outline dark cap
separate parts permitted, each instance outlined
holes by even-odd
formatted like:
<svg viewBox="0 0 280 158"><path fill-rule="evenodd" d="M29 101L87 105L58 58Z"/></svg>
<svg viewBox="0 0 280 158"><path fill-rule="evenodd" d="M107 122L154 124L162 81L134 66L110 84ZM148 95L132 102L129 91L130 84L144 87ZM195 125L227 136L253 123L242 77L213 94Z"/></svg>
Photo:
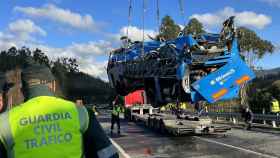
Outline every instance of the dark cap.
<svg viewBox="0 0 280 158"><path fill-rule="evenodd" d="M29 99L40 96L54 96L53 92L50 91L47 85L43 84L38 84L40 85L29 86L29 88L27 90L27 95L25 95L26 99Z"/></svg>
<svg viewBox="0 0 280 158"><path fill-rule="evenodd" d="M54 80L55 79L52 73L49 68L45 65L34 61L32 58L28 58L27 61L27 63L22 71L23 91L24 94L26 99L29 99L38 96L53 96L53 94L50 90L46 84Z"/></svg>
<svg viewBox="0 0 280 158"><path fill-rule="evenodd" d="M29 82L32 80L43 80L48 82L53 80L55 79L52 73L48 67L44 64L39 64L41 63L36 62L32 59L28 58L27 61L28 61L26 65L22 72L22 80Z"/></svg>

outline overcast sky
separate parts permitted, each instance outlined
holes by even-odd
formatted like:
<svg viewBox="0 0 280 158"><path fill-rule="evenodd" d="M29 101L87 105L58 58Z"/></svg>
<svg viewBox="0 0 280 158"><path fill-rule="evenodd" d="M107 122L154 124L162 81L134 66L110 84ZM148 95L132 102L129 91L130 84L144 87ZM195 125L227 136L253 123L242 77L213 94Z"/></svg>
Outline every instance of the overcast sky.
<svg viewBox="0 0 280 158"><path fill-rule="evenodd" d="M32 48L30 49L40 48L49 56L54 59L61 56L74 57L78 59L82 71L101 78L107 80L105 68L108 56L108 52L119 45L118 38L126 33L128 17L128 0L0 0L0 50L4 50L12 46L20 47L25 46ZM180 25L184 25L190 18L194 17L201 21L204 25L206 30L214 32L218 32L223 20L230 16L235 15L238 26L245 26L254 30L263 38L271 41L276 45L280 46L280 0L184 0L185 15L183 18L179 11L179 5L177 0L159 0L160 4L160 16L169 15ZM142 13L142 0L133 0L131 27L129 27L129 34L132 39L137 40L141 39L141 29L142 23L141 19ZM151 35L155 35L157 30L156 9L156 0L146 0L145 27L145 32ZM280 54L277 50L274 55L268 55L256 63L257 66L261 66L266 69L280 67L279 58Z"/></svg>

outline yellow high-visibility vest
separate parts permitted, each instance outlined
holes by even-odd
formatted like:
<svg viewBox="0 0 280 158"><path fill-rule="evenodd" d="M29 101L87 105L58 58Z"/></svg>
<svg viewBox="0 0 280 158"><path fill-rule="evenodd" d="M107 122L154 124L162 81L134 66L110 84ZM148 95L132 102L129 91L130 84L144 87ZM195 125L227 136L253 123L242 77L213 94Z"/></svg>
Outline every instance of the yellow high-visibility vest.
<svg viewBox="0 0 280 158"><path fill-rule="evenodd" d="M71 158L79 158L83 156L82 143L82 128L79 116L79 112L74 103L58 98L46 96L40 96L32 99L15 108L8 112L8 126L7 130L10 131L10 137L3 138L0 134L1 140L8 149L8 157L15 158L31 158L35 157L46 158L60 158L64 157Z"/></svg>
<svg viewBox="0 0 280 158"><path fill-rule="evenodd" d="M185 109L187 109L187 103L183 102L182 104L181 102L181 109L187 110Z"/></svg>
<svg viewBox="0 0 280 158"><path fill-rule="evenodd" d="M163 105L160 109L160 111L166 111L166 107L164 106Z"/></svg>
<svg viewBox="0 0 280 158"><path fill-rule="evenodd" d="M120 106L117 106L113 107L112 113L114 116L118 116L121 111L121 107Z"/></svg>
<svg viewBox="0 0 280 158"><path fill-rule="evenodd" d="M277 113L275 112L280 112L280 109L278 100L273 100L271 106L271 112Z"/></svg>

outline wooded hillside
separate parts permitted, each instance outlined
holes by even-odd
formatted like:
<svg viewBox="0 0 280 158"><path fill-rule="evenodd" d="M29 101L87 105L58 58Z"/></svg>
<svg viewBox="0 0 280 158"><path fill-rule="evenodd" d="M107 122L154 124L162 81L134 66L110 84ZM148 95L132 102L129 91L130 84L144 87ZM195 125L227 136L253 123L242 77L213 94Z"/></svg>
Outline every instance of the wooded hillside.
<svg viewBox="0 0 280 158"><path fill-rule="evenodd" d="M61 92L60 96L73 100L79 99L83 99L84 103L107 103L114 94L108 83L98 78L89 75L79 71L79 66L76 59L63 57L59 58L55 60L50 60L48 56L42 51L38 49L32 51L28 48L24 47L19 49L13 47L8 50L0 52L0 72L4 73L17 67L20 68L24 68L26 64L26 58L31 57L36 61L49 67L58 81Z"/></svg>

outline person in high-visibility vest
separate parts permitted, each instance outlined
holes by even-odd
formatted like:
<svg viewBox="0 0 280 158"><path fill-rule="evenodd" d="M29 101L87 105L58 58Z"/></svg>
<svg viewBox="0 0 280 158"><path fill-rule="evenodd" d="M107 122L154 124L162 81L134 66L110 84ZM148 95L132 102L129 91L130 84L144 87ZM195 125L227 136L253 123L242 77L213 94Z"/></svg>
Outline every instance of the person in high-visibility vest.
<svg viewBox="0 0 280 158"><path fill-rule="evenodd" d="M279 103L277 99L273 98L271 102L271 113L279 113L280 111Z"/></svg>
<svg viewBox="0 0 280 158"><path fill-rule="evenodd" d="M120 99L118 95L113 102L112 105L113 106L111 118L111 135L113 134L114 126L115 122L117 124L118 130L118 134L120 134L120 116L119 116L122 111L121 108L120 103Z"/></svg>
<svg viewBox="0 0 280 158"><path fill-rule="evenodd" d="M99 111L98 113L97 109L95 105L93 107L92 105L92 110L97 117L99 115Z"/></svg>
<svg viewBox="0 0 280 158"><path fill-rule="evenodd" d="M165 112L166 110L166 104L165 106L161 106L160 108L160 112Z"/></svg>
<svg viewBox="0 0 280 158"><path fill-rule="evenodd" d="M76 106L73 102L63 99L55 97L52 92L46 84L42 84L42 80L46 83L52 75L49 69L44 66L34 62L29 61L28 66L22 71L23 88L23 92L26 101L22 104L4 113L0 114L0 157L3 158L59 158L79 158L83 157L88 158L96 157L101 158L119 158L118 154L115 148L111 143L100 125L96 119L94 114L91 109L87 109L82 106Z"/></svg>

